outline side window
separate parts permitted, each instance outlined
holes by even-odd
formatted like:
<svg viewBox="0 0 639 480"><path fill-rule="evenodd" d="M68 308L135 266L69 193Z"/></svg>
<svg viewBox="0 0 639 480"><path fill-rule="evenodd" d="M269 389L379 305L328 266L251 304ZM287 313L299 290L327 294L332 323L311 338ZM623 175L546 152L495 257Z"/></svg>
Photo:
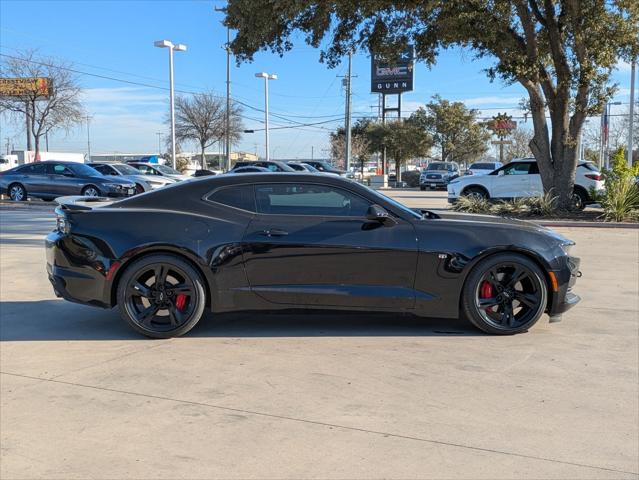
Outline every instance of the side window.
<svg viewBox="0 0 639 480"><path fill-rule="evenodd" d="M93 168L103 175L112 175L113 173L110 168L109 166L103 165L99 165L97 166L93 166Z"/></svg>
<svg viewBox="0 0 639 480"><path fill-rule="evenodd" d="M30 165L27 174L40 175L47 174L47 164L37 163Z"/></svg>
<svg viewBox="0 0 639 480"><path fill-rule="evenodd" d="M505 175L524 175L529 173L530 165L532 164L525 162L516 162L511 164L503 170Z"/></svg>
<svg viewBox="0 0 639 480"><path fill-rule="evenodd" d="M234 186L224 187L217 190L210 195L207 200L224 205L236 208L253 212L255 211L255 201L253 189L253 186L249 185L236 185Z"/></svg>
<svg viewBox="0 0 639 480"><path fill-rule="evenodd" d="M531 163L530 166L529 174L539 174L539 171L537 163Z"/></svg>
<svg viewBox="0 0 639 480"><path fill-rule="evenodd" d="M323 185L303 184L271 184L269 185L256 185L255 194L258 212L263 214L330 216L364 217L370 205L368 201L361 197L342 189Z"/></svg>
<svg viewBox="0 0 639 480"><path fill-rule="evenodd" d="M60 175L73 175L73 172L68 168L64 165L58 165L53 165L52 172L53 174Z"/></svg>

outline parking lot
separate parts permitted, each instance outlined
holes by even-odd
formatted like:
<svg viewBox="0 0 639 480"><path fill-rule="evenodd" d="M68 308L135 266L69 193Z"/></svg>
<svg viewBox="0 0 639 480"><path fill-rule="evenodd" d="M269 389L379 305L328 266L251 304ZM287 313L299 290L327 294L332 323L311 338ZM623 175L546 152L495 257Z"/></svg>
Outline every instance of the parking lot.
<svg viewBox="0 0 639 480"><path fill-rule="evenodd" d="M51 207L14 208L0 205L0 261L1 479L18 478L494 478L637 478L639 470L639 229L590 228L557 228L576 243L575 253L582 258L582 276L575 290L584 298L559 324L549 324L546 315L530 332L512 337L489 337L459 321L390 315L312 313L208 315L187 337L168 340L149 340L134 334L115 312L78 305L56 299L46 277L43 238L56 223ZM395 196L412 207L445 208L446 193L408 190Z"/></svg>

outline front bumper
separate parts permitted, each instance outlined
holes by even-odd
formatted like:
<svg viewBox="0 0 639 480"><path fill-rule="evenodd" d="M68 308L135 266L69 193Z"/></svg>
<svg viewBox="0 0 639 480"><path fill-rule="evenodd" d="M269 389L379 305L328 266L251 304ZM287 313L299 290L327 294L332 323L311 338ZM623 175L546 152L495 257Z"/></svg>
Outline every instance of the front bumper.
<svg viewBox="0 0 639 480"><path fill-rule="evenodd" d="M553 272L557 280L557 291L553 291L549 299L549 304L548 313L552 318L567 311L576 305L582 299L572 291L577 279L582 275L579 269L580 263L579 257L567 256L563 257L564 267Z"/></svg>
<svg viewBox="0 0 639 480"><path fill-rule="evenodd" d="M421 179L420 177L420 187L433 188L446 188L449 182L448 180L440 179Z"/></svg>

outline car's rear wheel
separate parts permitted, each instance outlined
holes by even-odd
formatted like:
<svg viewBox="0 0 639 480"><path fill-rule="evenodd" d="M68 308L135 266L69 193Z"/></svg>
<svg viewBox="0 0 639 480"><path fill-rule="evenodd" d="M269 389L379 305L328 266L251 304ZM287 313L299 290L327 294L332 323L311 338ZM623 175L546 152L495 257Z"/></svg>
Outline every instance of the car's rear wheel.
<svg viewBox="0 0 639 480"><path fill-rule="evenodd" d="M468 319L473 325L487 333L505 335L514 334L526 331L536 323L544 312L547 302L547 288L542 271L531 259L518 254L503 253L492 256L478 264L470 273L466 281L462 295L461 308L462 316Z"/></svg>
<svg viewBox="0 0 639 480"><path fill-rule="evenodd" d="M117 300L121 316L136 331L153 338L168 338L183 335L194 327L203 315L206 301L204 282L200 274L186 261L172 255L152 254L135 261L124 273L118 285Z"/></svg>
<svg viewBox="0 0 639 480"><path fill-rule="evenodd" d="M13 184L9 186L8 191L10 199L14 201L23 201L27 200L27 193L25 187L20 184Z"/></svg>
<svg viewBox="0 0 639 480"><path fill-rule="evenodd" d="M98 188L92 185L90 185L85 187L82 191L82 195L84 196L91 197L96 197L100 196L100 192Z"/></svg>
<svg viewBox="0 0 639 480"><path fill-rule="evenodd" d="M487 199L488 195L487 191L482 188L478 187L469 187L463 191L462 196L472 197L482 199L480 198Z"/></svg>
<svg viewBox="0 0 639 480"><path fill-rule="evenodd" d="M584 210L588 201L588 197L587 193L579 188L575 188L573 192L572 201L572 205L575 210Z"/></svg>

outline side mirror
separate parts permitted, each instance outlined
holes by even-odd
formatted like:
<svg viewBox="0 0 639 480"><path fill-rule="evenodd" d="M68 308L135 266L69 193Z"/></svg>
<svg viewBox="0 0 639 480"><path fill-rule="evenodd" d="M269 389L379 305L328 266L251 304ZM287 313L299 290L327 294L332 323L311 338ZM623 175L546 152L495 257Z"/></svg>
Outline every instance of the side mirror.
<svg viewBox="0 0 639 480"><path fill-rule="evenodd" d="M373 203L368 209L366 216L367 220L376 221L380 223L385 226L392 226L397 224L397 221L392 217L388 211L379 205Z"/></svg>

